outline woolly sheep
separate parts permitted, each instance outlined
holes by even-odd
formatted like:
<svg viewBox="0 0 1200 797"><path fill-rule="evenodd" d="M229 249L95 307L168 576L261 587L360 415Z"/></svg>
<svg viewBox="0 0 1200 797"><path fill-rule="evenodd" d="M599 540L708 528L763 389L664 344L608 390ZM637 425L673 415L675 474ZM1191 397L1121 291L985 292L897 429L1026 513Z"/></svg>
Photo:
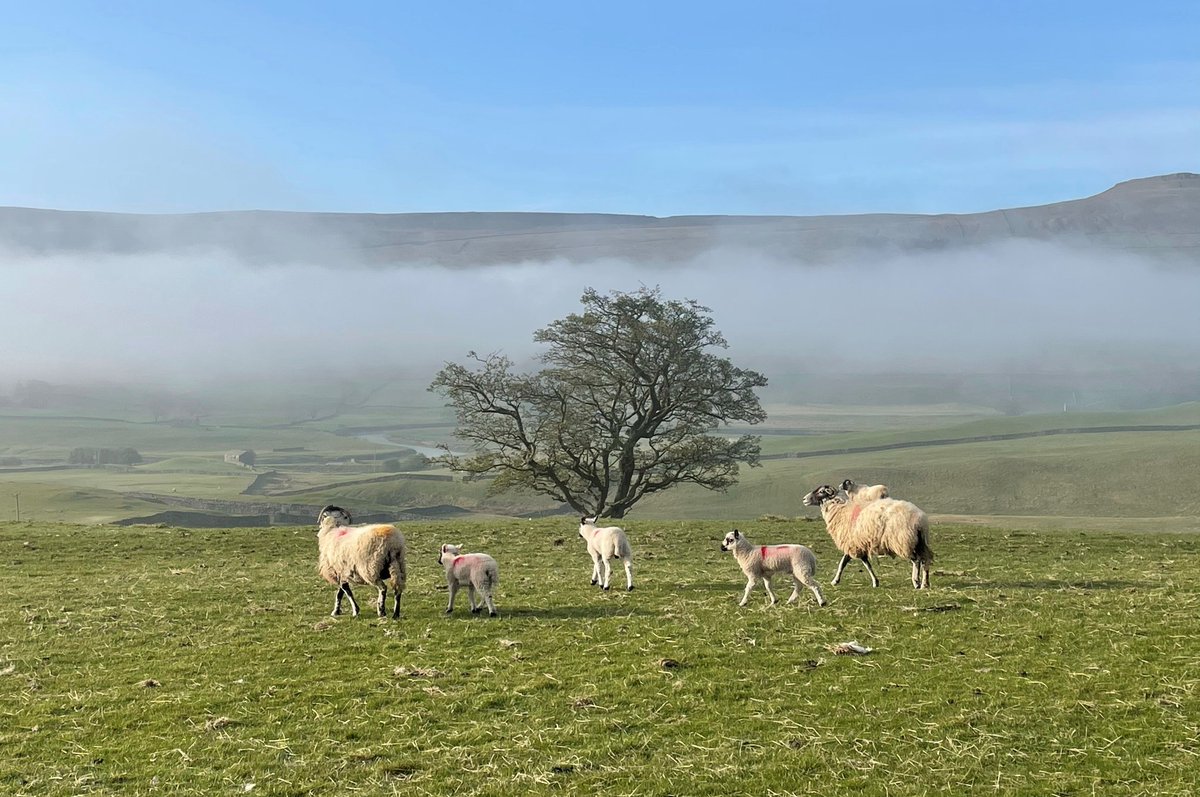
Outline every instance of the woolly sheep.
<svg viewBox="0 0 1200 797"><path fill-rule="evenodd" d="M632 551L624 530L618 526L599 527L595 526L596 518L580 517L579 536L586 541L588 552L593 561L592 585L600 584L604 590L610 590L611 560L615 558L623 561L627 580L627 591L633 591ZM604 571L601 579L601 565Z"/></svg>
<svg viewBox="0 0 1200 797"><path fill-rule="evenodd" d="M349 512L339 507L331 505L322 509L318 516L319 574L337 588L332 616L340 615L343 595L349 599L353 616L358 616L359 608L351 592L351 584L371 584L378 589L377 609L380 617L384 617L388 581L390 581L394 596L393 620L399 617L402 594L406 583L406 549L404 537L396 526L388 524L373 524L354 527Z"/></svg>
<svg viewBox="0 0 1200 797"><path fill-rule="evenodd" d="M449 590L449 597L446 614L452 613L457 592L462 585L467 587L471 613L479 613L485 602L490 616L494 617L498 615L493 598L493 592L498 583L498 564L494 558L484 553L461 554L461 545L442 544L437 562L445 568ZM482 596L482 601L476 604L476 592Z"/></svg>
<svg viewBox="0 0 1200 797"><path fill-rule="evenodd" d="M838 585L844 568L852 558L858 558L864 563L875 588L880 584L870 564L869 556L884 554L912 561L912 584L916 589L929 588L929 566L934 557L928 543L929 525L927 516L921 509L910 502L887 498L865 503L851 500L847 494L828 485L823 485L803 497L803 504L810 506L819 506L829 534L843 555L832 583Z"/></svg>
<svg viewBox="0 0 1200 797"><path fill-rule="evenodd" d="M882 484L872 485L859 485L848 478L841 483L841 490L845 491L853 500L860 501L876 500L890 497L888 486Z"/></svg>
<svg viewBox="0 0 1200 797"><path fill-rule="evenodd" d="M732 551L748 581L739 606L745 606L756 580L761 580L773 606L777 601L769 583L775 573L787 573L792 577L793 591L787 602L792 603L798 599L800 584L806 586L814 593L819 606L825 606L826 602L815 579L816 559L810 548L797 544L784 544L765 546L755 546L736 529L726 535L721 545L721 551Z"/></svg>

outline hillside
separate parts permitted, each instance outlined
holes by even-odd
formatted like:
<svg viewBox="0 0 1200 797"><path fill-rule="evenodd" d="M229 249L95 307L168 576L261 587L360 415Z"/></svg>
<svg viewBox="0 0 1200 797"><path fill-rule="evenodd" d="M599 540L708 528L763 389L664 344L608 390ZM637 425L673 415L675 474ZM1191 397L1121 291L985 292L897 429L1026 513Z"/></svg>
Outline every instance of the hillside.
<svg viewBox="0 0 1200 797"><path fill-rule="evenodd" d="M648 264L687 260L714 248L752 249L777 258L814 263L856 253L922 252L1013 240L1052 241L1110 251L1144 253L1200 266L1200 174L1181 173L1125 181L1095 196L1040 206L967 214L873 214L842 216L692 216L660 217L608 214L527 213L437 213L365 214L243 211L166 215L144 215L0 207L0 249L40 255L109 254L222 253L248 262L396 266L419 263L461 267L559 258L577 262L613 257Z"/></svg>

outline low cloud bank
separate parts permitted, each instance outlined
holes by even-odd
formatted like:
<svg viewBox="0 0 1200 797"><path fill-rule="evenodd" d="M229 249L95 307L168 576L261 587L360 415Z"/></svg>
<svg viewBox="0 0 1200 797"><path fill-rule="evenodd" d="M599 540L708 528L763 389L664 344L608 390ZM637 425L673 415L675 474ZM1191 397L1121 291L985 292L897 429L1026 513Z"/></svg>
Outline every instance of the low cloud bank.
<svg viewBox="0 0 1200 797"><path fill-rule="evenodd" d="M1154 361L1190 368L1200 367L1200 270L1163 268L1132 255L1115 256L1031 241L943 253L852 259L821 267L780 262L743 250L714 250L684 265L652 266L622 262L520 264L466 269L427 267L337 269L311 266L251 267L222 257L38 257L0 253L0 294L8 298L0 327L5 344L4 381L98 379L194 385L229 378L268 380L316 370L352 378L356 372L428 369L430 375L446 360L461 360L467 351L504 351L518 361L534 354L533 331L580 308L579 298L586 286L606 291L658 285L669 298L692 298L710 307L717 326L730 341L733 361L771 372L769 366L810 371L981 371L1036 367L1105 367L1106 362Z"/></svg>

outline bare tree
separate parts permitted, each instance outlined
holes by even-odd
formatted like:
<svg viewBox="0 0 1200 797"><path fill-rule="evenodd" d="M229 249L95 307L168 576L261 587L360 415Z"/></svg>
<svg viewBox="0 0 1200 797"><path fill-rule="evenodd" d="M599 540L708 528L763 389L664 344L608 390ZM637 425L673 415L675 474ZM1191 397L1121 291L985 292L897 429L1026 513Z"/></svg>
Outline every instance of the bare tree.
<svg viewBox="0 0 1200 797"><path fill-rule="evenodd" d="M706 308L691 300L664 300L657 288L604 296L588 288L580 299L585 310L554 322L534 334L534 340L549 346L540 359L547 367L533 374L513 373L513 362L499 354L469 356L475 365L446 364L428 389L445 395L458 416L457 437L470 443L474 452L467 456L445 455L441 460L470 477L493 476L492 492L523 488L561 500L580 513L619 518L645 496L685 483L721 491L736 482L740 463L757 466L761 443L756 435L718 436L709 433L730 422L760 423L766 416L754 391L768 382L760 373L738 368L711 350L728 348Z"/></svg>

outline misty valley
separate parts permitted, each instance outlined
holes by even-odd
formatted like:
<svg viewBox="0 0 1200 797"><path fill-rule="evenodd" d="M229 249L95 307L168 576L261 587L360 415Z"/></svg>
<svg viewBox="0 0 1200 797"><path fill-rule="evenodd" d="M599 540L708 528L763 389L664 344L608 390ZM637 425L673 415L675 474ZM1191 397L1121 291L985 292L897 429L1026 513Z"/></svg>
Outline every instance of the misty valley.
<svg viewBox="0 0 1200 797"><path fill-rule="evenodd" d="M300 381L176 390L121 384L72 385L30 379L0 395L0 505L9 519L76 522L139 523L219 527L311 523L319 507L330 502L352 503L363 520L571 515L568 507L541 496L519 492L489 494L486 480L465 480L435 460L443 445L460 452L453 417L417 374L324 386ZM799 500L811 485L851 478L892 484L938 515L1053 525L1071 522L1102 527L1121 520L1192 527L1200 507L1186 486L1200 464L1200 378L1194 370L1143 367L1134 372L967 374L774 374L763 395L766 423L725 430L762 436L761 467L741 467L739 482L723 494L685 486L645 500L636 511L643 518L736 518L748 516L812 516Z"/></svg>

